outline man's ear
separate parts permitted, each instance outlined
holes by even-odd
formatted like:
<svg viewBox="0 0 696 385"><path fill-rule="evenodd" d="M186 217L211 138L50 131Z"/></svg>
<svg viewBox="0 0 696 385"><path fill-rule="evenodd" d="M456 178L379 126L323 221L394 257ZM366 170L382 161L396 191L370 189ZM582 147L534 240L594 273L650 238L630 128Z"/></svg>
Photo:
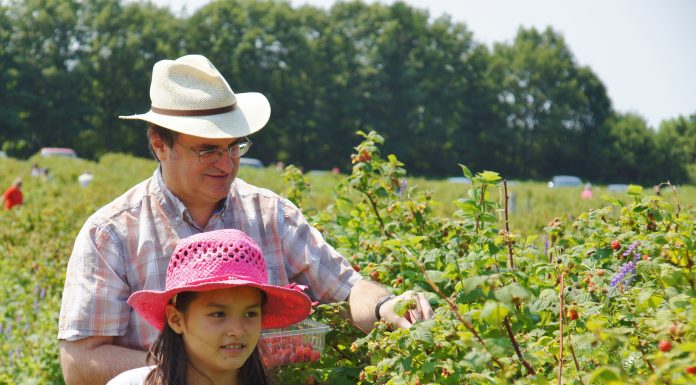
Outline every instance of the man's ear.
<svg viewBox="0 0 696 385"><path fill-rule="evenodd" d="M183 318L183 313L176 309L174 305L168 304L166 308L166 320L168 324L173 331L178 334L182 334L184 329Z"/></svg>
<svg viewBox="0 0 696 385"><path fill-rule="evenodd" d="M166 144L158 134L150 132L148 136L149 136L150 145L157 159L161 161L161 160L166 159Z"/></svg>

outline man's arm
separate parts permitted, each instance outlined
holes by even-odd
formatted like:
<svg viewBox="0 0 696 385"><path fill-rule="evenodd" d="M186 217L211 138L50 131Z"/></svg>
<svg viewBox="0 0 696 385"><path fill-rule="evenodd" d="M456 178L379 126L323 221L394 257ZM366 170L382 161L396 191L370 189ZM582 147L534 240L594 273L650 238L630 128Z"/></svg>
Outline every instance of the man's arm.
<svg viewBox="0 0 696 385"><path fill-rule="evenodd" d="M102 385L121 372L146 365L146 352L113 345L114 336L94 336L72 341L61 340L59 345L61 365L66 385Z"/></svg>
<svg viewBox="0 0 696 385"><path fill-rule="evenodd" d="M387 301L382 304L379 311L381 318L399 328L408 328L414 323L421 320L432 318L433 314L432 308L422 293L418 293L411 291L408 291ZM367 332L372 330L376 321L375 307L380 300L385 297L391 295L388 291L376 283L363 279L355 283L351 290L348 300L350 307L350 317L360 328ZM395 305L398 301L412 299L417 303L415 308L408 311L404 317L398 316L394 311Z"/></svg>

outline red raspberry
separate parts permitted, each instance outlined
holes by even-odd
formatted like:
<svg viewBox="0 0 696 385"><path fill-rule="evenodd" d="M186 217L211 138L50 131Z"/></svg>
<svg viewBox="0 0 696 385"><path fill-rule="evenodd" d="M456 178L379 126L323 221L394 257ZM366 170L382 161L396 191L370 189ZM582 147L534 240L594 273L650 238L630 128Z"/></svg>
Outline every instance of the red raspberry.
<svg viewBox="0 0 696 385"><path fill-rule="evenodd" d="M611 248L614 250L619 250L621 247L621 245L619 241L618 240L614 240L612 241L611 242Z"/></svg>
<svg viewBox="0 0 696 385"><path fill-rule="evenodd" d="M658 344L658 349L663 352L668 352L672 349L672 345L670 341L666 340L660 340Z"/></svg>

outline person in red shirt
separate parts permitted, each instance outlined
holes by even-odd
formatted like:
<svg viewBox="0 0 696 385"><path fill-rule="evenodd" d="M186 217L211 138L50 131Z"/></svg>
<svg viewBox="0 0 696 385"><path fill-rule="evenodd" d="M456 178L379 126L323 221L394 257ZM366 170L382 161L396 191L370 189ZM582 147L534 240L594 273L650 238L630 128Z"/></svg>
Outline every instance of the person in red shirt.
<svg viewBox="0 0 696 385"><path fill-rule="evenodd" d="M3 196L5 209L10 209L14 206L23 204L23 195L21 191L21 186L22 182L21 178L16 178L13 182L11 186L4 192Z"/></svg>

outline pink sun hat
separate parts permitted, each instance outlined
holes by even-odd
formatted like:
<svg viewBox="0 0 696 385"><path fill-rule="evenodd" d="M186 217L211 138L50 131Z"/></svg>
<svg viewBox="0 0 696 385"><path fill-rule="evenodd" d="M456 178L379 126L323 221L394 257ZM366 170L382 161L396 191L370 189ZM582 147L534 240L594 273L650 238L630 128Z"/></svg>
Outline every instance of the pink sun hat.
<svg viewBox="0 0 696 385"><path fill-rule="evenodd" d="M281 328L301 321L309 316L311 309L311 300L303 293L298 285L291 284L284 287L268 284L266 265L261 250L254 240L241 231L232 229L226 229L201 233L179 240L168 267L166 278L166 287L164 291L146 290L137 291L129 297L128 302L145 320L160 331L164 329L166 314L166 306L177 293L188 291L205 291L244 286L256 287L265 293L266 301L262 309L262 328Z"/></svg>

